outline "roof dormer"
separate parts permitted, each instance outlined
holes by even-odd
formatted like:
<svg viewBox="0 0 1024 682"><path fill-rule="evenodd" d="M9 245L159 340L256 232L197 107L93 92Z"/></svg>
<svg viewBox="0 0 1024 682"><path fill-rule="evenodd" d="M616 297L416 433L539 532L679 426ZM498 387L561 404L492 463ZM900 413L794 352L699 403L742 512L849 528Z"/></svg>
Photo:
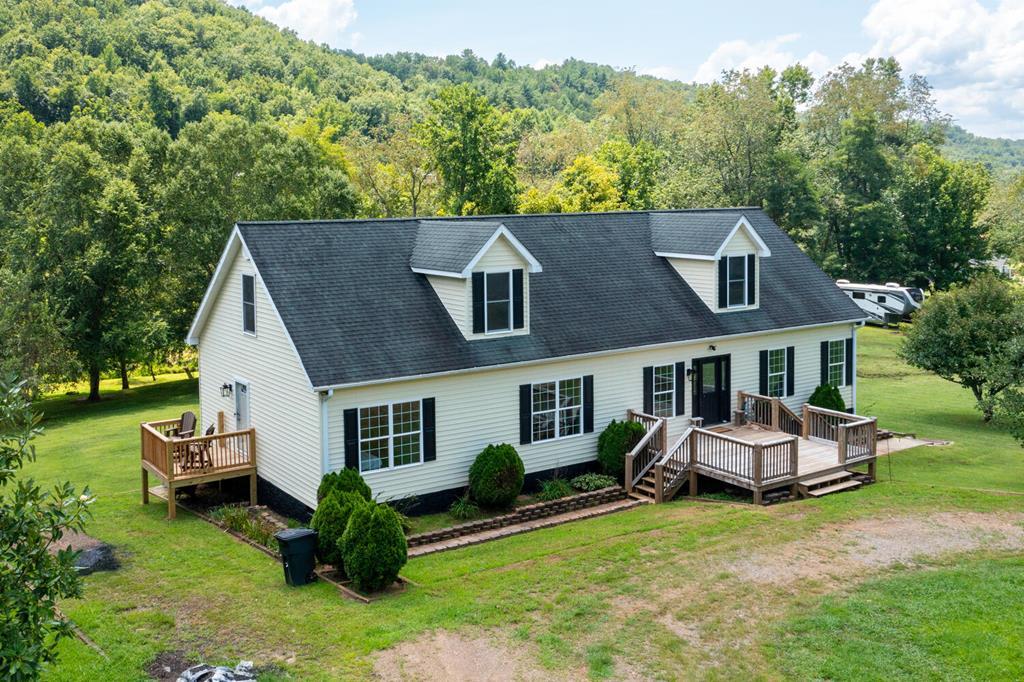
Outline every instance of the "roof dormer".
<svg viewBox="0 0 1024 682"><path fill-rule="evenodd" d="M699 214L675 213L651 214L651 230L652 246L656 255L664 257L710 309L720 313L755 309L759 307L760 283L760 259L771 256L771 251L744 215L728 212L710 212Z"/></svg>
<svg viewBox="0 0 1024 682"><path fill-rule="evenodd" d="M529 334L529 276L542 271L541 265L504 224L491 221L460 221L426 220L420 222L410 265L413 271L425 275L455 324L467 339L480 339Z"/></svg>

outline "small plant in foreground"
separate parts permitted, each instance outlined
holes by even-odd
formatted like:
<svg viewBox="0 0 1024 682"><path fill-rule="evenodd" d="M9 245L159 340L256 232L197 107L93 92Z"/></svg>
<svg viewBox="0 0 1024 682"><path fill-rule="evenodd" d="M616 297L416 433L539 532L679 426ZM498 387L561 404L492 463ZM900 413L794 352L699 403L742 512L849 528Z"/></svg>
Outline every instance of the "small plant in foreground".
<svg viewBox="0 0 1024 682"><path fill-rule="evenodd" d="M810 405L826 409L846 412L846 407L845 402L837 387L831 384L822 384L815 389L808 401Z"/></svg>
<svg viewBox="0 0 1024 682"><path fill-rule="evenodd" d="M594 491L609 487L618 485L617 481L614 477L602 474L592 473L585 473L575 477L570 481L570 485L577 490L585 492Z"/></svg>
<svg viewBox="0 0 1024 682"><path fill-rule="evenodd" d="M571 485L563 479L559 478L555 478L540 482L540 491L536 497L542 501L550 501L571 495L575 492Z"/></svg>
<svg viewBox="0 0 1024 682"><path fill-rule="evenodd" d="M478 515L479 509L475 502L472 501L467 492L455 500L449 508L449 514L457 520L464 521L472 519Z"/></svg>
<svg viewBox="0 0 1024 682"><path fill-rule="evenodd" d="M339 543L346 571L356 589L365 592L380 591L393 583L407 560L407 542L396 513L389 505L362 504L353 510L347 527Z"/></svg>
<svg viewBox="0 0 1024 682"><path fill-rule="evenodd" d="M524 482L525 469L522 461L514 447L508 444L492 445L487 446L476 458L469 472L470 493L475 501L484 507L501 509L509 507L520 493Z"/></svg>
<svg viewBox="0 0 1024 682"><path fill-rule="evenodd" d="M310 522L310 527L317 531L317 554L321 562L331 565L340 570L344 570L344 564L339 542L345 531L351 515L355 508L370 504L359 493L332 491L318 506Z"/></svg>

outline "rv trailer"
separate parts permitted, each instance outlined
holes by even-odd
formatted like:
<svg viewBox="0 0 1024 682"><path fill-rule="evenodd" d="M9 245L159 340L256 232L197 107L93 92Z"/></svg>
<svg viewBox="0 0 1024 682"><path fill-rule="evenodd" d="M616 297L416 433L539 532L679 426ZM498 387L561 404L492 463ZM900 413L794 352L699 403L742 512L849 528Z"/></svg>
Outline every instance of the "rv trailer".
<svg viewBox="0 0 1024 682"><path fill-rule="evenodd" d="M836 283L870 318L871 323L887 326L902 321L908 321L913 313L920 308L924 298L923 291L916 287L904 287L892 281L883 285L853 283L845 279L839 279Z"/></svg>

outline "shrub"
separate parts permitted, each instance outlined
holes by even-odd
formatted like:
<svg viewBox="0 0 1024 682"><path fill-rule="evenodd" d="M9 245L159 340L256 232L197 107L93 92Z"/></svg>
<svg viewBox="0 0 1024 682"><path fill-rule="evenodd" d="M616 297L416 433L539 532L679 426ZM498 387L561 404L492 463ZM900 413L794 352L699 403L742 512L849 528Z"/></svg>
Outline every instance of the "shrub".
<svg viewBox="0 0 1024 682"><path fill-rule="evenodd" d="M470 493L475 501L484 507L499 508L506 508L510 506L521 491L523 485L525 471L523 463L514 447L508 444L492 445L487 446L476 458L469 472Z"/></svg>
<svg viewBox="0 0 1024 682"><path fill-rule="evenodd" d="M814 406L839 411L846 411L846 407L845 402L838 388L830 384L822 384L816 388L809 398L808 403Z"/></svg>
<svg viewBox="0 0 1024 682"><path fill-rule="evenodd" d="M330 564L340 570L345 570L343 559L338 543L346 529L350 517L355 509L369 504L359 493L334 491L320 502L310 522L310 527L317 531L317 554L322 563Z"/></svg>
<svg viewBox="0 0 1024 682"><path fill-rule="evenodd" d="M464 521L474 518L479 512L478 506L471 500L468 491L455 500L450 507L449 512L450 516L458 520Z"/></svg>
<svg viewBox="0 0 1024 682"><path fill-rule="evenodd" d="M577 490L585 492L594 491L613 486L618 484L617 480L611 476L594 473L586 473L575 477L570 481L570 485Z"/></svg>
<svg viewBox="0 0 1024 682"><path fill-rule="evenodd" d="M536 497L542 501L550 501L571 495L575 492L568 482L560 478L554 478L540 483L540 491Z"/></svg>
<svg viewBox="0 0 1024 682"><path fill-rule="evenodd" d="M355 492L359 494L367 501L372 501L371 489L365 482L357 470L350 468L346 468L335 472L330 472L323 477L317 492L317 499L318 503L326 497L333 491L344 492Z"/></svg>
<svg viewBox="0 0 1024 682"><path fill-rule="evenodd" d="M638 422L612 420L598 438L598 461L603 472L620 480L624 474L624 457L646 433L644 426Z"/></svg>
<svg viewBox="0 0 1024 682"><path fill-rule="evenodd" d="M365 592L379 591L392 584L407 561L407 543L396 513L389 505L363 504L358 506L352 513L347 527L338 544L344 560L345 569L356 589Z"/></svg>

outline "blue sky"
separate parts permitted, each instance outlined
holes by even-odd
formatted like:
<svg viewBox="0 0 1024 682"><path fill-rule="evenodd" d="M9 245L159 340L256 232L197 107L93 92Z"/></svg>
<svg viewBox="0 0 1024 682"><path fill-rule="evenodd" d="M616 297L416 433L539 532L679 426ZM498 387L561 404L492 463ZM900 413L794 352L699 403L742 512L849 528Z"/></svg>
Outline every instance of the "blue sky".
<svg viewBox="0 0 1024 682"><path fill-rule="evenodd" d="M469 49L490 60L500 51L519 64L540 66L573 57L683 81L710 81L725 68L754 68L766 64L781 67L799 60L819 75L843 61L858 62L867 56L894 55L907 69L929 77L941 108L974 133L1024 139L1024 0L878 0L859 2L799 2L792 0L768 2L679 2L635 0L627 4L577 0L540 2L535 0L496 3L462 0L419 2L404 0L229 0L315 41L372 54L407 50L440 56Z"/></svg>

